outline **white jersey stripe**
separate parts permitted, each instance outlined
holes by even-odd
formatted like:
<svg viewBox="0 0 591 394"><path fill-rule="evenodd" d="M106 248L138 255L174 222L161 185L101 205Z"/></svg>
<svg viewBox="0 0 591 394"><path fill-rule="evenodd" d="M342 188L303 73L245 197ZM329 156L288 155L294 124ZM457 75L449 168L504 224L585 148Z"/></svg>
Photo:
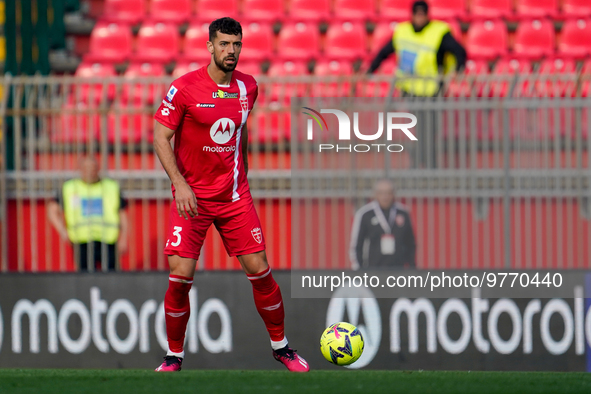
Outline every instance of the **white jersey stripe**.
<svg viewBox="0 0 591 394"><path fill-rule="evenodd" d="M232 202L236 201L240 199L240 195L237 191L238 185L238 177L239 173L238 166L238 160L240 155L241 149L241 135L242 129L246 122L248 115L248 109L246 110L242 110L242 116L241 123L236 135L236 148L234 156L234 182L232 194ZM240 98L246 98L247 92L244 82L240 80L236 80L239 87L240 93Z"/></svg>

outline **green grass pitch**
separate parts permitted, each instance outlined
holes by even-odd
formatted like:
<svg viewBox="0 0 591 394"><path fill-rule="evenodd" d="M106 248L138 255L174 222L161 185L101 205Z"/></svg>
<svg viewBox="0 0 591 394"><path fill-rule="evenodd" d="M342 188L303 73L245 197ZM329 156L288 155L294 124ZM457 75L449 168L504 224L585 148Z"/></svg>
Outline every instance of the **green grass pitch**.
<svg viewBox="0 0 591 394"><path fill-rule="evenodd" d="M591 393L591 373L515 372L455 372L433 371L313 371L307 374L295 374L282 371L186 370L176 373L158 373L142 370L11 369L0 369L0 394L19 393L93 394L140 393L232 393L336 393L340 394L361 393L466 393L474 394L497 393L587 393Z"/></svg>

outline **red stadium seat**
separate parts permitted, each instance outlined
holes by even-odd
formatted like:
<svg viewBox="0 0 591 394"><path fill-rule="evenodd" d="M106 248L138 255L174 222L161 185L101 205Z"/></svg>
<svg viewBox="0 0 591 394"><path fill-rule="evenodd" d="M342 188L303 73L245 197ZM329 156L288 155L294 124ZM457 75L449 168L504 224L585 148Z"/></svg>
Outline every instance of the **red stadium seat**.
<svg viewBox="0 0 591 394"><path fill-rule="evenodd" d="M341 79L333 79L329 82L324 83L320 82L314 83L312 86L313 97L346 97L351 95L351 86L349 81ZM319 77L328 77L332 76L337 77L349 76L353 74L353 68L351 62L347 61L330 61L324 60L319 62L315 65L314 74Z"/></svg>
<svg viewBox="0 0 591 394"><path fill-rule="evenodd" d="M76 101L99 103L103 98L103 88L106 87L102 78L117 76L116 71L112 64L88 63L81 63L76 70L75 76L81 78L94 78L98 80L93 84L85 84L73 85L73 87L79 87L80 89L79 93L73 91L72 94ZM107 88L106 98L109 100L113 99L115 95L115 84L109 84Z"/></svg>
<svg viewBox="0 0 591 394"><path fill-rule="evenodd" d="M98 108L94 102L90 104L79 100L77 95L72 94L68 96L67 102L62 107L59 122L60 126L51 130L50 141L57 143L85 143L91 140L96 140L99 134L101 121L98 112Z"/></svg>
<svg viewBox="0 0 591 394"><path fill-rule="evenodd" d="M514 73L523 74L530 74L532 70L531 62L523 59L511 58L503 58L496 62L493 70L493 74L499 75L506 74L516 74Z"/></svg>
<svg viewBox="0 0 591 394"><path fill-rule="evenodd" d="M553 23L544 19L538 20L524 21L520 22L517 28L515 36L514 53L517 56L532 59L538 59L546 56L550 56L554 54L555 38L554 27Z"/></svg>
<svg viewBox="0 0 591 394"><path fill-rule="evenodd" d="M267 24L250 23L242 26L243 32L243 36L242 40L243 44L240 59L247 61L261 61L271 58L273 54L273 31L271 26Z"/></svg>
<svg viewBox="0 0 591 394"><path fill-rule="evenodd" d="M376 16L376 0L370 0L361 1L357 0L335 0L334 7L334 17L339 20L344 21L359 21L374 20Z"/></svg>
<svg viewBox="0 0 591 394"><path fill-rule="evenodd" d="M547 97L553 99L559 99L566 96L571 97L575 95L576 91L576 63L571 59L545 59L540 65L534 85L534 96L539 97ZM538 139L553 139L559 136L570 135L573 131L573 121L575 114L573 108L566 108L557 101L553 108L538 108L533 111L535 116L527 134L520 134L521 138Z"/></svg>
<svg viewBox="0 0 591 394"><path fill-rule="evenodd" d="M466 50L469 58L476 59L493 60L507 53L508 39L507 27L504 22L500 20L494 21L476 21L471 23L468 32L466 40Z"/></svg>
<svg viewBox="0 0 591 394"><path fill-rule="evenodd" d="M270 66L267 75L270 77L293 76L298 76L305 75L309 74L307 66L304 62L280 61L278 62L273 62Z"/></svg>
<svg viewBox="0 0 591 394"><path fill-rule="evenodd" d="M89 53L84 56L84 60L90 62L113 62L117 63L122 62L128 59L131 53L132 47L132 32L128 25L112 23L102 23L98 22L95 26L91 33L89 48Z"/></svg>
<svg viewBox="0 0 591 394"><path fill-rule="evenodd" d="M444 112L442 126L444 136L455 138L459 138L470 139L473 133L479 140L492 138L490 133L485 134L486 130L482 127L483 121L486 117L486 112L481 109L465 110L452 110ZM485 86L485 81L477 76L489 75L488 62L482 60L476 61L472 60L468 60L463 73L456 76L449 84L445 93L447 97L461 98L470 97L481 97Z"/></svg>
<svg viewBox="0 0 591 394"><path fill-rule="evenodd" d="M355 24L348 22L331 24L327 30L325 44L324 56L330 59L338 59L353 60L365 57L367 53L366 42L367 40L365 27L361 24Z"/></svg>
<svg viewBox="0 0 591 394"><path fill-rule="evenodd" d="M188 21L190 19L192 11L192 5L191 0L176 0L172 1L168 0L151 0L151 6L150 19L154 21L163 22L180 23Z"/></svg>
<svg viewBox="0 0 591 394"><path fill-rule="evenodd" d="M290 60L309 60L319 56L319 47L320 37L318 28L316 24L297 23L293 24L284 25L279 33L277 46L278 50L278 56L283 59Z"/></svg>
<svg viewBox="0 0 591 394"><path fill-rule="evenodd" d="M153 104L156 91L156 87L155 84L149 84L147 77L160 77L166 75L163 65L158 63L153 64L149 63L132 63L127 69L124 75L126 79L142 78L142 83L133 84L127 83L123 85L122 98L122 102L127 103L127 102Z"/></svg>
<svg viewBox="0 0 591 394"><path fill-rule="evenodd" d="M291 21L315 22L325 21L329 19L331 15L330 0L292 0L291 3L289 13L289 18Z"/></svg>
<svg viewBox="0 0 591 394"><path fill-rule="evenodd" d="M242 5L242 18L248 20L260 22L274 22L283 20L285 16L284 4L284 0L243 0Z"/></svg>
<svg viewBox="0 0 591 394"><path fill-rule="evenodd" d="M255 78L261 75L262 75L261 64L260 62L251 62L239 61L239 63L237 67L236 68L237 70L246 74L254 76Z"/></svg>
<svg viewBox="0 0 591 394"><path fill-rule="evenodd" d="M207 48L207 43L209 40L209 34L208 23L202 23L198 22L190 25L185 33L183 53L180 57L184 62L193 62L208 63L211 59L211 55Z"/></svg>
<svg viewBox="0 0 591 394"><path fill-rule="evenodd" d="M377 24L370 39L370 52L372 56L377 54L386 43L392 43L393 33L396 26L398 22L393 22L387 23L383 23Z"/></svg>
<svg viewBox="0 0 591 394"><path fill-rule="evenodd" d="M378 16L379 19L385 21L398 21L398 22L410 20L412 12L412 4L415 0L382 0L379 7Z"/></svg>
<svg viewBox="0 0 591 394"><path fill-rule="evenodd" d="M466 5L465 0L428 0L429 6L429 16L433 19L445 19L464 18L466 15Z"/></svg>
<svg viewBox="0 0 591 394"><path fill-rule="evenodd" d="M376 81L375 78L370 77L366 80L358 82L356 89L357 96L362 97L387 97L391 90L393 80L396 70L396 59L392 57L383 62L374 74L381 76L390 76L392 77L389 82L385 81ZM397 89L393 91L397 94Z"/></svg>
<svg viewBox="0 0 591 394"><path fill-rule="evenodd" d="M473 61L475 60L467 60L463 74L458 75L455 79L450 82L447 93L447 96L454 97L460 97L481 96L484 84L483 81L478 81L473 77L477 75L484 75L489 74L488 63L483 60Z"/></svg>
<svg viewBox="0 0 591 394"><path fill-rule="evenodd" d="M473 19L485 18L488 19L507 18L513 14L512 7L512 0L472 0L471 8L470 13L470 17Z"/></svg>
<svg viewBox="0 0 591 394"><path fill-rule="evenodd" d="M159 62L166 63L171 61L178 55L179 49L179 34L176 26L172 24L156 23L147 22L142 25L138 33L136 54L132 59L136 61L147 62Z"/></svg>
<svg viewBox="0 0 591 394"><path fill-rule="evenodd" d="M113 22L118 22L132 24L140 23L146 16L146 0L105 0L104 11L102 18L104 21Z"/></svg>
<svg viewBox="0 0 591 394"><path fill-rule="evenodd" d="M553 18L557 17L558 13L558 0L520 0L516 2L516 16L522 18L534 18L549 17Z"/></svg>
<svg viewBox="0 0 591 394"><path fill-rule="evenodd" d="M291 97L304 97L308 89L308 83L299 83L286 81L278 84L272 84L271 89L271 96L270 100L275 101L289 102ZM271 64L267 73L268 77L294 77L308 75L308 68L304 62L278 61Z"/></svg>
<svg viewBox="0 0 591 394"><path fill-rule="evenodd" d="M226 0L222 1L218 0L198 0L196 8L197 11L195 16L197 21L210 23L214 20L223 17L228 17L237 18L238 14L238 0Z"/></svg>
<svg viewBox="0 0 591 394"><path fill-rule="evenodd" d="M247 125L249 141L251 143L265 145L270 143L275 144L285 141L289 141L291 134L291 119L289 107L283 106L280 103L272 102L265 109L265 111L261 111L261 107L255 106L255 111L249 116Z"/></svg>
<svg viewBox="0 0 591 394"><path fill-rule="evenodd" d="M151 144L153 141L153 113L151 109L147 109L144 105L139 104L129 105L119 105L110 112L107 117L107 141L111 144L119 143L124 144L131 144L136 145L143 142Z"/></svg>
<svg viewBox="0 0 591 394"><path fill-rule="evenodd" d="M541 62L538 72L539 76L536 81L535 86L535 94L540 97L554 97L573 96L576 91L575 77L576 69L576 62L572 59L558 59L547 59Z"/></svg>
<svg viewBox="0 0 591 394"><path fill-rule="evenodd" d="M567 17L580 17L587 16L591 15L591 2L588 0L562 0L562 14Z"/></svg>
<svg viewBox="0 0 591 394"><path fill-rule="evenodd" d="M495 77L488 88L489 97L505 97L509 94L509 90L512 84L513 75L526 76L530 74L532 69L532 65L528 60L513 58L504 58L497 61L493 69L493 74ZM513 96L522 97L528 95L528 81L523 80L518 82L513 91Z"/></svg>
<svg viewBox="0 0 591 394"><path fill-rule="evenodd" d="M577 20L569 20L564 23L561 32L560 41L558 45L558 50L559 54L568 57L581 58L585 58L591 55L591 19L579 19Z"/></svg>
<svg viewBox="0 0 591 394"><path fill-rule="evenodd" d="M172 75L175 79L180 77L188 73L196 70L200 68L206 64L201 64L197 62L190 62L180 61L182 62L177 62L177 63L172 73Z"/></svg>

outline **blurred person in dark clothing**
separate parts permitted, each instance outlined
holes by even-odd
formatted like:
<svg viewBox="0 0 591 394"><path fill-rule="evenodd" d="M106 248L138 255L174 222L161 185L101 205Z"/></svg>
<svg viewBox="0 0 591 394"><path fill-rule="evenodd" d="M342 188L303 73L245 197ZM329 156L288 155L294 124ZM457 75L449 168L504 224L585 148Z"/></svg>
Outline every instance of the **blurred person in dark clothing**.
<svg viewBox="0 0 591 394"><path fill-rule="evenodd" d="M358 210L355 215L352 227L350 250L350 257L352 269L385 267L398 268L414 268L416 264L415 260L416 248L415 238L409 212L405 206L395 201L394 184L389 180L385 179L377 182L374 186L374 193L375 199Z"/></svg>

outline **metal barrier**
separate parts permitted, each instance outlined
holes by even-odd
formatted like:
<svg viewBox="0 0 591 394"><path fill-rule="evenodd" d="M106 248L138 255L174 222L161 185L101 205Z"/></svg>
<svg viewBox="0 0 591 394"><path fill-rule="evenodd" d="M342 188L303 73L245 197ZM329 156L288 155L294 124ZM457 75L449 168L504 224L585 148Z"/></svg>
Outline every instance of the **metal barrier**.
<svg viewBox="0 0 591 394"><path fill-rule="evenodd" d="M343 244L347 244L353 212L370 198L372 181L385 175L395 180L398 196L410 209L419 246L417 263L420 268L465 268L538 267L589 268L591 236L589 149L591 94L589 74L576 73L551 75L461 75L446 81L442 97L425 100L399 97L389 76L356 76L259 78L259 99L249 119L250 165L249 181L264 228L271 260L276 268L348 268L347 252L321 234L312 245L295 240L299 250L307 253L292 260L292 235L291 162L299 151L294 148L294 132L303 132L289 99L297 97L389 97L391 107L422 114L419 119L429 133L424 154L372 155L365 173L353 162L339 174L329 173L323 188L325 201L310 209L319 217L330 211L338 215ZM2 174L0 179L1 251L1 271L75 271L70 246L60 240L47 221L45 208L65 179L76 175L78 156L92 152L99 158L103 173L119 181L129 205L132 227L129 254L121 259L121 270L166 270L164 249L171 186L151 146L152 116L166 92L171 78L126 78L16 77L5 76L0 111L2 118ZM226 256L219 237L214 236L205 244L199 269L238 269L236 261ZM339 200L343 185L354 180L347 190L353 200ZM309 170L324 169L310 164ZM303 217L312 213L298 211Z"/></svg>

